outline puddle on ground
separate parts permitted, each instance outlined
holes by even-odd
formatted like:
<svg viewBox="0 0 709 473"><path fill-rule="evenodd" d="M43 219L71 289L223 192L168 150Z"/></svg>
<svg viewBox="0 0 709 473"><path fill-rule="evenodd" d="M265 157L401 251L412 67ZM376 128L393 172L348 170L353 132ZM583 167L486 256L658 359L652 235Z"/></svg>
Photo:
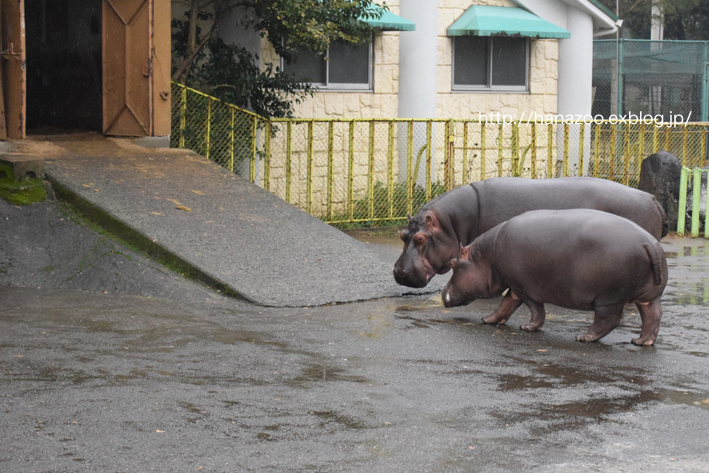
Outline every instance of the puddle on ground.
<svg viewBox="0 0 709 473"><path fill-rule="evenodd" d="M361 376L352 375L346 374L344 369L326 364L315 363L310 365L302 370L300 375L286 382L289 386L307 388L312 382L342 381L360 383L376 384L371 379Z"/></svg>

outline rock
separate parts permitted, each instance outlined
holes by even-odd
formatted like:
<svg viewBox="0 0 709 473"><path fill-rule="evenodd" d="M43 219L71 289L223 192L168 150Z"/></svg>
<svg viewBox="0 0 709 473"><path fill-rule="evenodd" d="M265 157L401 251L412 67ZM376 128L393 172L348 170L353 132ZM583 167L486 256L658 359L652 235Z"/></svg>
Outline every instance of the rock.
<svg viewBox="0 0 709 473"><path fill-rule="evenodd" d="M655 197L663 208L666 214L669 231L676 231L677 227L679 200L679 193L681 169L682 167L679 159L669 152L661 151L644 159L641 165L640 178L638 188L655 196Z"/></svg>

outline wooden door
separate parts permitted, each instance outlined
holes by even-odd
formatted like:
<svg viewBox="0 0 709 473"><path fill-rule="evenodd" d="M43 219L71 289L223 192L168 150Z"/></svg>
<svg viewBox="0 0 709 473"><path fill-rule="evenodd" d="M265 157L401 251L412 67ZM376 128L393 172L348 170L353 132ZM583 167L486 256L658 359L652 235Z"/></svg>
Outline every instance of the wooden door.
<svg viewBox="0 0 709 473"><path fill-rule="evenodd" d="M152 128L152 68L151 59L153 27L152 8L153 0L103 0L102 17L103 21L103 132L108 135L137 136L150 136Z"/></svg>
<svg viewBox="0 0 709 473"><path fill-rule="evenodd" d="M0 0L0 139L20 139L25 137L26 129L25 123L26 113L26 63L25 38L24 0Z"/></svg>

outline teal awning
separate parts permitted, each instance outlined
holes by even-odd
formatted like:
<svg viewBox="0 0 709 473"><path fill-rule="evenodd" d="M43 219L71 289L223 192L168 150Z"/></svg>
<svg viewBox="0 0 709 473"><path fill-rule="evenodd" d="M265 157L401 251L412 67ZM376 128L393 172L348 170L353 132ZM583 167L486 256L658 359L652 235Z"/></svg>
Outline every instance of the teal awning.
<svg viewBox="0 0 709 473"><path fill-rule="evenodd" d="M414 31L416 27L414 23L380 7L375 5L376 12L382 11L382 15L378 19L374 18L360 18L365 22L375 28L378 28L384 31Z"/></svg>
<svg viewBox="0 0 709 473"><path fill-rule="evenodd" d="M461 36L465 35L484 36L491 36L495 35L561 39L570 37L570 33L566 30L542 19L535 15L520 8L512 7L484 6L475 5L468 8L465 13L450 26L447 31L447 36Z"/></svg>

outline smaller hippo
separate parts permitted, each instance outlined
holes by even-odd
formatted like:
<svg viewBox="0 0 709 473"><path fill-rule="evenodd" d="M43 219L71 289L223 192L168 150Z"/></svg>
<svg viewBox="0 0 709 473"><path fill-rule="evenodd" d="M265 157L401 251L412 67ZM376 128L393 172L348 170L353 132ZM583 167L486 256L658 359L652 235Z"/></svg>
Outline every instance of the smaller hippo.
<svg viewBox="0 0 709 473"><path fill-rule="evenodd" d="M482 319L484 323L503 324L522 303L529 307L532 319L520 329L527 331L539 331L545 322L544 302L566 308L594 311L594 320L588 330L577 335L576 340L589 342L599 340L613 330L620 323L625 303L635 303L641 315L641 333L631 342L637 345L651 345L656 341L662 314L660 298L667 284L668 268L662 247L655 238L636 224L622 217L592 209L571 209L567 210L539 210L527 212L495 227L476 238L471 245L461 248L459 257L452 261L453 275L441 293L445 307L465 305L479 298L487 298L500 294L508 287L514 303L501 306L497 311Z"/></svg>

